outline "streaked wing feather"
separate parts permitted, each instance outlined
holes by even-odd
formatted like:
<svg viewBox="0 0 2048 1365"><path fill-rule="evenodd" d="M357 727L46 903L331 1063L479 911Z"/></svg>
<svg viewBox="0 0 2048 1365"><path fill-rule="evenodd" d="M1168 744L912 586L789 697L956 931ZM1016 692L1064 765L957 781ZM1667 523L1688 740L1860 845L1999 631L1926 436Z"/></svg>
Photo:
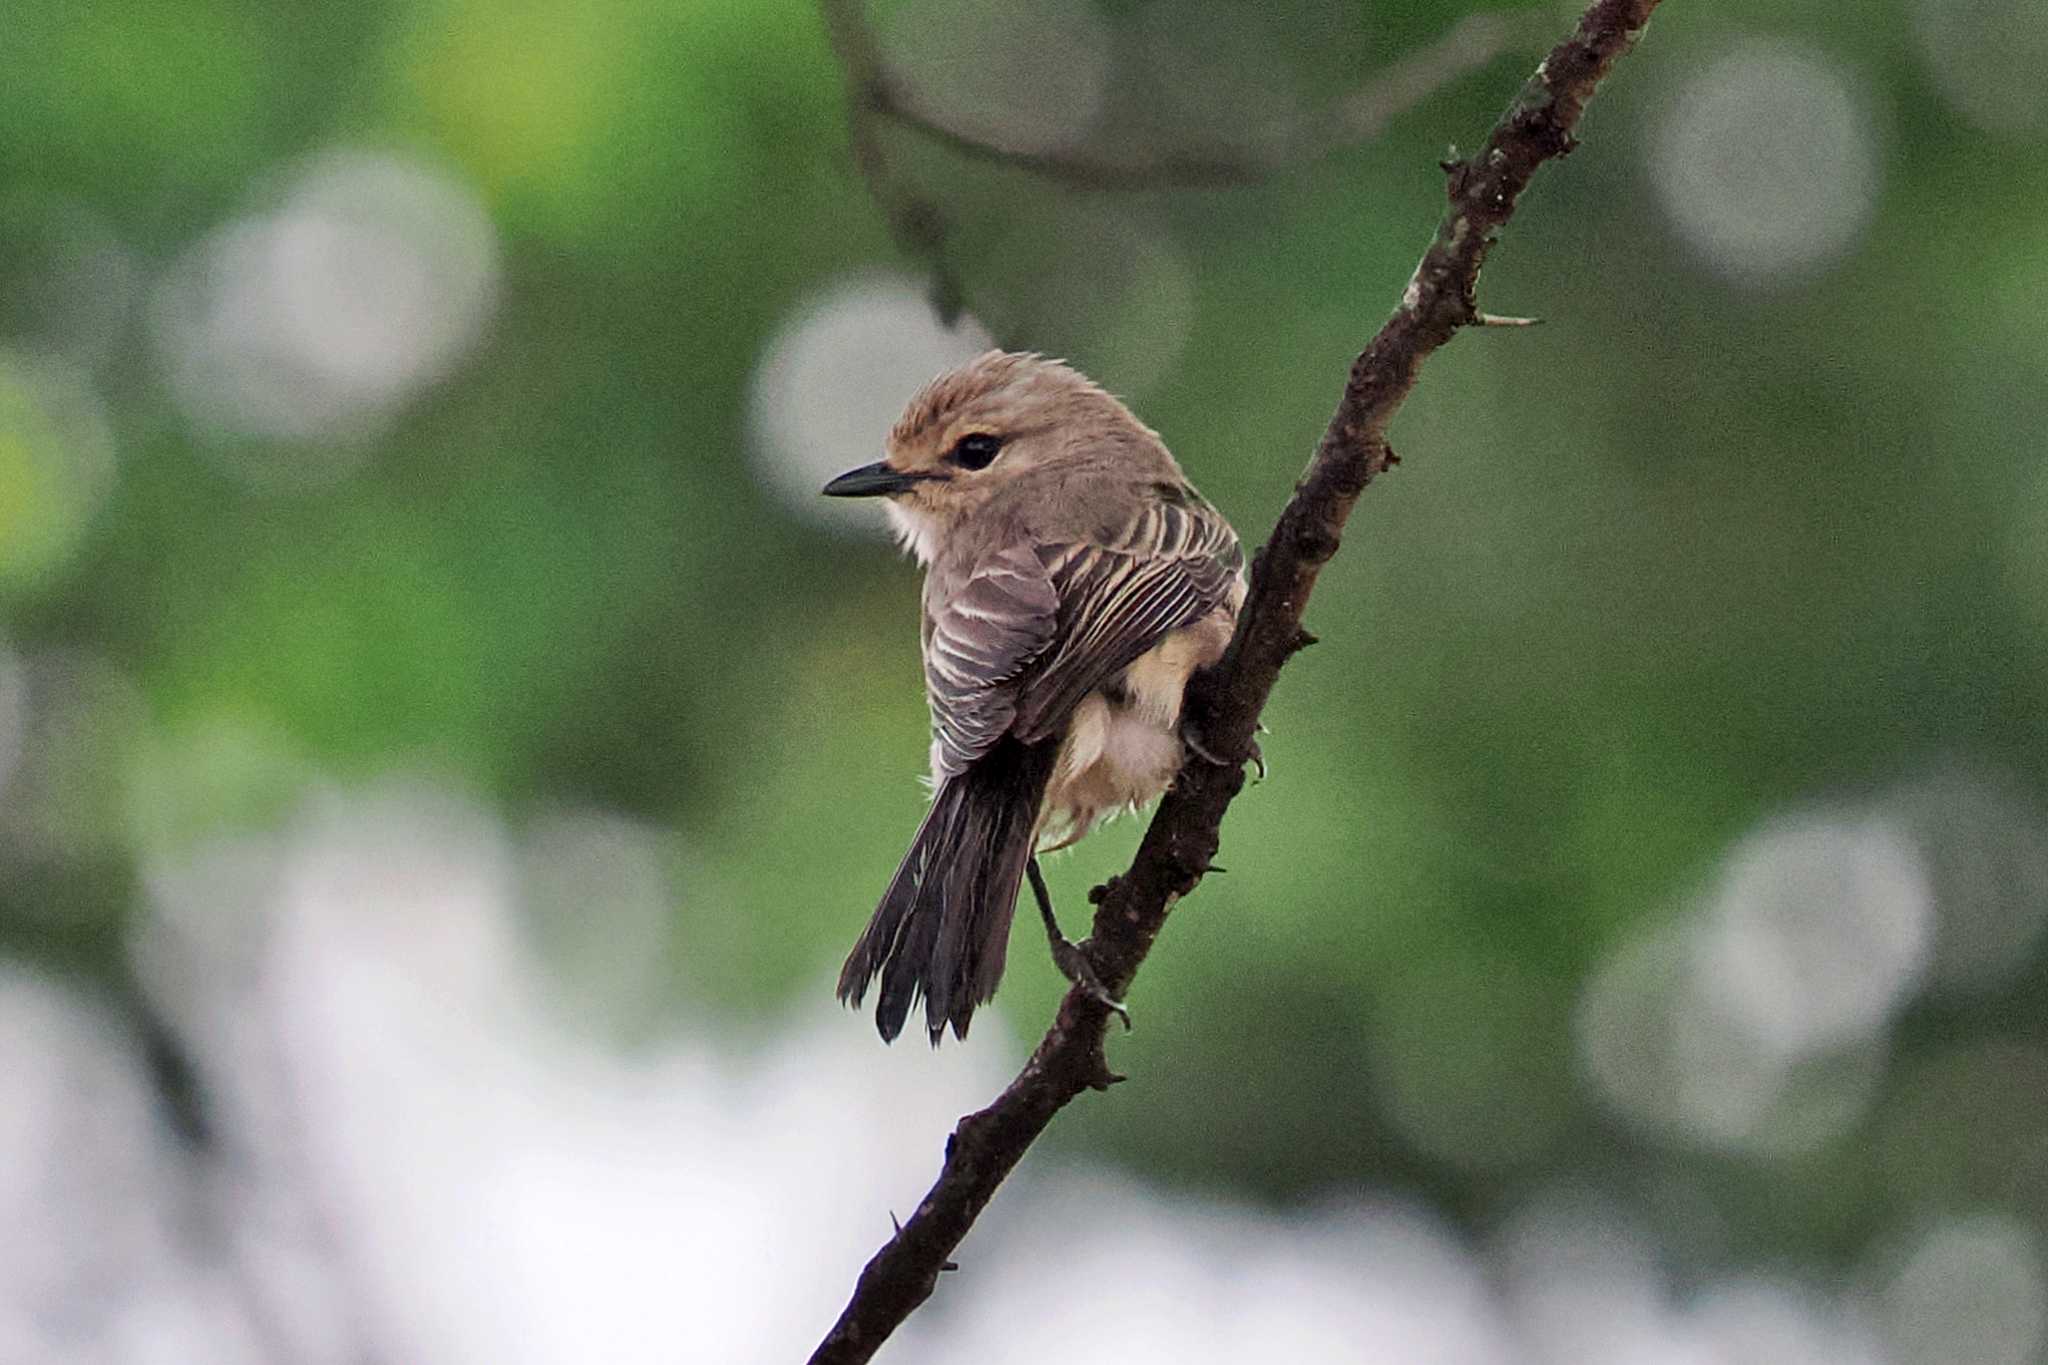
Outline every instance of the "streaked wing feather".
<svg viewBox="0 0 2048 1365"><path fill-rule="evenodd" d="M1016 679L1054 641L1059 605L1053 582L1031 545L1018 543L995 552L976 565L964 582L952 585L927 602L925 622L925 673L938 749L934 777L941 780L963 771L1009 731L1016 714Z"/></svg>
<svg viewBox="0 0 2048 1365"><path fill-rule="evenodd" d="M1235 534L1212 507L1178 488L1176 498L1148 503L1121 534L1099 543L1046 549L1047 567L1059 604L1057 643L1034 663L1016 701L1013 731L1029 743L1057 731L1084 697L1111 681L1169 632L1195 622L1228 601L1243 559Z"/></svg>

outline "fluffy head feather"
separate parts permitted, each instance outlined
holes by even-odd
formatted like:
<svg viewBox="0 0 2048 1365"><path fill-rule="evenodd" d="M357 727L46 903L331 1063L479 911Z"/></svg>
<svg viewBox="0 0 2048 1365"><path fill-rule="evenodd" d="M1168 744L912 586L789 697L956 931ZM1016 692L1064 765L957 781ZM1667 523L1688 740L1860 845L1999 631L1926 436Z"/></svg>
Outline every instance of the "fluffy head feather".
<svg viewBox="0 0 2048 1365"><path fill-rule="evenodd" d="M1065 363L1035 354L990 351L932 380L913 397L886 440L886 464L920 479L907 491L887 499L891 522L905 546L924 564L935 558L948 530L975 515L1011 489L1040 508L1081 503L1090 480L1180 482L1182 473L1162 442L1118 399Z"/></svg>

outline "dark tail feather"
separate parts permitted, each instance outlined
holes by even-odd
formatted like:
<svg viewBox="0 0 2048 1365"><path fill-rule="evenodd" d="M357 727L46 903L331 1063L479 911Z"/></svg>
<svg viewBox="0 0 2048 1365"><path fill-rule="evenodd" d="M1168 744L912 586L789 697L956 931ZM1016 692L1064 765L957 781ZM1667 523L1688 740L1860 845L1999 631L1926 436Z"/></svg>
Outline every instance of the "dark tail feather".
<svg viewBox="0 0 2048 1365"><path fill-rule="evenodd" d="M1007 737L967 770L942 784L869 924L844 965L838 985L838 998L858 1008L871 982L881 979L875 1022L885 1041L897 1036L918 996L924 998L930 1039L936 1045L948 1024L963 1039L975 1008L991 999L1002 975L1010 925L1032 843L1033 828L1057 750L1054 741L1029 746Z"/></svg>

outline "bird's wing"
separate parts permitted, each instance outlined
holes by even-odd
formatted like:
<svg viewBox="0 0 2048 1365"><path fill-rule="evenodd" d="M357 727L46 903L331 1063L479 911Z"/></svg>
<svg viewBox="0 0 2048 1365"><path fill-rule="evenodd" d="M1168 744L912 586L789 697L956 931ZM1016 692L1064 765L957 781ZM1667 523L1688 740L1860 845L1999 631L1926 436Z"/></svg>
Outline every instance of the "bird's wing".
<svg viewBox="0 0 2048 1365"><path fill-rule="evenodd" d="M1184 485L1160 485L1127 525L1113 534L1074 543L1038 547L1058 601L1056 638L1032 663L1019 685L1012 730L1028 744L1058 731L1083 698L1114 679L1170 632L1193 623L1229 602L1244 559L1235 534L1217 511Z"/></svg>
<svg viewBox="0 0 2048 1365"><path fill-rule="evenodd" d="M1012 727L1017 711L1017 679L1054 642L1060 603L1051 577L1033 545L1019 540L984 557L959 582L951 582L927 598L924 622L926 679L935 737L934 780L942 781L961 772L996 744Z"/></svg>

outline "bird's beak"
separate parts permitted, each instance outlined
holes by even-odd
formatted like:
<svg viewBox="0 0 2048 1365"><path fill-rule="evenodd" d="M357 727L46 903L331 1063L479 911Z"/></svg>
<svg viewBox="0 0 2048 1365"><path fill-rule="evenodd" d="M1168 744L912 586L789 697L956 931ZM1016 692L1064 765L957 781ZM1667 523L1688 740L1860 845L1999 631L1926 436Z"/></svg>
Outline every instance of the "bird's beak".
<svg viewBox="0 0 2048 1365"><path fill-rule="evenodd" d="M882 461L852 469L834 478L822 488L824 496L841 497L889 496L907 492L918 483L935 476L901 471Z"/></svg>

